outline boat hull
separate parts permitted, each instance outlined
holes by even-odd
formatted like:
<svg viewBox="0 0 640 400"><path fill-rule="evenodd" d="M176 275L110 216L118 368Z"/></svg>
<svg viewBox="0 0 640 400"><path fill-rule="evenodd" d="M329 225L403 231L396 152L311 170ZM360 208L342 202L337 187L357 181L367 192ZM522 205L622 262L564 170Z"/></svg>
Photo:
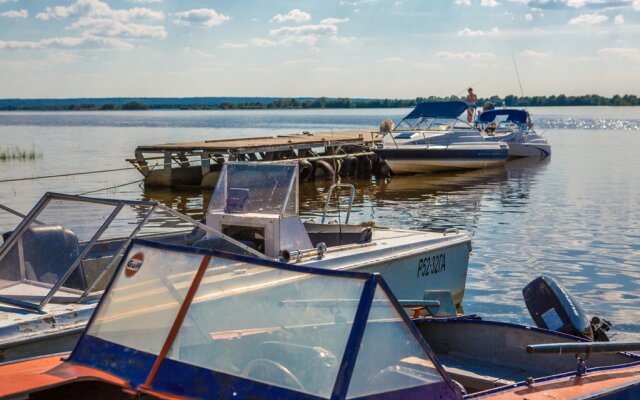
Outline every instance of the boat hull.
<svg viewBox="0 0 640 400"><path fill-rule="evenodd" d="M551 151L550 145L541 143L540 144L526 143L508 143L509 149L509 157L536 157L545 158L551 155Z"/></svg>
<svg viewBox="0 0 640 400"><path fill-rule="evenodd" d="M374 150L377 155L384 159L386 163L393 172L397 174L402 173L415 173L434 172L448 170L461 170L487 168L503 165L508 157L509 152L506 146L495 149L432 149L428 148L412 149L399 148L395 149L378 149Z"/></svg>
<svg viewBox="0 0 640 400"><path fill-rule="evenodd" d="M468 236L464 234L454 234L448 239L443 235L443 241L433 243L433 238L416 239L414 231L411 236L396 240L400 243L393 243L393 239L379 240L379 246L368 247L366 252L357 252L336 257L330 254L321 260L309 260L302 265L331 269L346 270L356 272L373 272L381 274L396 297L401 300L422 299L426 290L449 290L457 307L461 307L464 295L471 243Z"/></svg>

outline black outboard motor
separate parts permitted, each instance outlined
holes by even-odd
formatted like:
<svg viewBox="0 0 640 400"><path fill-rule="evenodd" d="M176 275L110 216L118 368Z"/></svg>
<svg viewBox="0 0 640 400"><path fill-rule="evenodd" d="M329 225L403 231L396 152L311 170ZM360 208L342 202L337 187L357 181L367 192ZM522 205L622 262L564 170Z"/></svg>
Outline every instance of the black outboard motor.
<svg viewBox="0 0 640 400"><path fill-rule="evenodd" d="M532 318L538 327L546 329L565 333L591 340L600 341L609 341L606 333L611 327L609 321L595 317L590 322L582 308L566 289L558 284L554 279L546 276L540 276L532 281L522 290L525 303Z"/></svg>

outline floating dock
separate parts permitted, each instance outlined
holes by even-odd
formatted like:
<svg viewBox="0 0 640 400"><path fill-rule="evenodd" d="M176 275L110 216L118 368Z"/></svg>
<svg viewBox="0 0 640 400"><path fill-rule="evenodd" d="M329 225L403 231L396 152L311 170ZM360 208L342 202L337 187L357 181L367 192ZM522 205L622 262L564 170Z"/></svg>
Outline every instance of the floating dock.
<svg viewBox="0 0 640 400"><path fill-rule="evenodd" d="M145 186L163 187L184 186L200 186L204 188L212 188L225 161L237 161L280 162L298 160L301 180L330 179L337 175L368 178L373 174L380 173L383 163L371 150L382 138L382 133L360 130L354 131L320 132L306 132L265 137L211 140L138 146L135 151L135 158L128 159L145 178Z"/></svg>

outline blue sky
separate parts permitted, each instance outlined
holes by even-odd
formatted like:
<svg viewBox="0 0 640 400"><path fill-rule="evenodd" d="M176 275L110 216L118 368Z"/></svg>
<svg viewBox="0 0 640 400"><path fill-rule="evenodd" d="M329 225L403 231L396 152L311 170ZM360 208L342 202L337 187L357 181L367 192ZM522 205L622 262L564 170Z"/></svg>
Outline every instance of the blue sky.
<svg viewBox="0 0 640 400"><path fill-rule="evenodd" d="M517 64L525 95L575 94L640 94L640 0L328 0L300 1L232 0L218 1L182 0L0 0L0 98L150 96L166 97L215 96L324 96L413 98L419 96L459 94L472 84L480 95L520 94L513 59Z"/></svg>

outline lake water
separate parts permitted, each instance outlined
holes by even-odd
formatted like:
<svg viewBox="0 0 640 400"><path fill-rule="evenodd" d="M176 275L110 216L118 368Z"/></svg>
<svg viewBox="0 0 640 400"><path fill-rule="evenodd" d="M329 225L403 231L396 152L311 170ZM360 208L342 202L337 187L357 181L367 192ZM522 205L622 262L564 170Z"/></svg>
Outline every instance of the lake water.
<svg viewBox="0 0 640 400"><path fill-rule="evenodd" d="M464 305L465 311L503 320L530 324L531 320L522 301L521 288L542 273L555 277L574 294L589 314L604 317L612 322L618 339L640 339L640 107L570 107L564 108L530 108L538 131L543 132L552 146L552 158L543 161L522 159L508 162L504 168L428 176L395 177L383 180L351 181L359 188L352 216L352 222L375 221L377 225L417 229L452 227L464 228L474 236ZM399 120L408 110L404 109L368 110L219 111L71 112L0 112L0 150L16 146L41 153L43 158L32 161L0 162L0 182L5 179L124 167L137 145L203 139L261 136L307 130L375 129L384 118ZM140 180L137 170L103 174L1 183L0 203L26 213L45 190L76 194L94 191L93 196L156 200L198 218L211 195L198 190L164 190L144 191L136 184L108 190L99 189ZM301 185L301 209L304 218L318 218L323 204L322 195L329 184L318 182ZM0 228L7 231L16 220L6 217L0 220Z"/></svg>

